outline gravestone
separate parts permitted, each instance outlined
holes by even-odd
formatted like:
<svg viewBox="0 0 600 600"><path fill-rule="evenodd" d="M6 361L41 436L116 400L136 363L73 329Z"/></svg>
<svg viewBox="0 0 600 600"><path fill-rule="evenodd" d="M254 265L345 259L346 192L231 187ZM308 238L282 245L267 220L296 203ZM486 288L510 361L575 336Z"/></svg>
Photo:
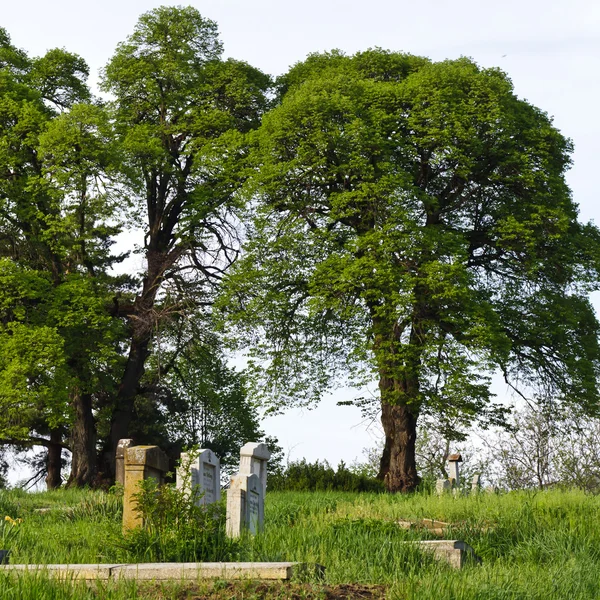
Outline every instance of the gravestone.
<svg viewBox="0 0 600 600"><path fill-rule="evenodd" d="M447 479L438 479L436 482L436 493L437 495L441 495L452 490L452 486L451 482Z"/></svg>
<svg viewBox="0 0 600 600"><path fill-rule="evenodd" d="M462 458L460 454L453 454L448 456L449 472L449 479L451 483L453 488L457 488L460 486L459 467L459 463L462 462Z"/></svg>
<svg viewBox="0 0 600 600"><path fill-rule="evenodd" d="M267 464L271 454L266 443L247 442L240 450L240 462L239 475L245 475L256 474L259 478L263 491L263 497L266 493L267 481Z"/></svg>
<svg viewBox="0 0 600 600"><path fill-rule="evenodd" d="M133 496L140 491L139 482L151 478L155 479L159 484L163 484L165 475L168 470L168 456L157 446L134 446L126 449L124 462L125 470L123 506L123 532L127 531L143 525L142 517L136 509L137 504Z"/></svg>
<svg viewBox="0 0 600 600"><path fill-rule="evenodd" d="M479 474L475 474L473 477L471 485L471 490L473 493L477 493L480 491L481 487L481 477Z"/></svg>
<svg viewBox="0 0 600 600"><path fill-rule="evenodd" d="M236 474L231 479L231 484L227 494L227 506L226 533L228 537L235 538L240 536L245 529L254 535L262 530L264 523L264 500L263 487L257 474Z"/></svg>
<svg viewBox="0 0 600 600"><path fill-rule="evenodd" d="M125 466L124 468L125 451L134 444L132 439L120 439L117 445L115 461L115 481L117 484L124 485L125 477Z"/></svg>
<svg viewBox="0 0 600 600"><path fill-rule="evenodd" d="M181 454L181 465L177 470L177 488L184 489L188 492L194 491L195 495L195 502L197 506L211 504L220 500L220 462L217 456L209 449L200 449L200 450Z"/></svg>

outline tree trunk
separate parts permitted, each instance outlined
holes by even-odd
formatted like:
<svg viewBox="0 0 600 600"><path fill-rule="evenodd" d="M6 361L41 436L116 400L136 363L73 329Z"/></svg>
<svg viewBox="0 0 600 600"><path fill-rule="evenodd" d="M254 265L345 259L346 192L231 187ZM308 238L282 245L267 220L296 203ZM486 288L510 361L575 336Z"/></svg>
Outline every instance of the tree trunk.
<svg viewBox="0 0 600 600"><path fill-rule="evenodd" d="M140 340L132 339L128 359L117 397L115 410L112 415L108 443L104 448L102 459L102 472L106 476L114 480L115 472L115 455L117 446L120 439L130 438L129 428L134 416L135 398L137 394L139 383L145 372L145 363L149 353L150 335L146 338Z"/></svg>
<svg viewBox="0 0 600 600"><path fill-rule="evenodd" d="M414 490L418 484L420 479L417 473L415 454L416 430L418 416L414 415L408 407L403 405L392 406L384 403L382 407L382 415L381 419L386 438L379 476L384 480L386 488L389 492L406 492Z"/></svg>
<svg viewBox="0 0 600 600"><path fill-rule="evenodd" d="M92 398L90 393L82 394L76 390L73 399L73 404L75 411L75 420L72 431L72 459L71 474L68 481L68 486L82 487L94 485L97 473L96 440L96 434L94 418L92 410Z"/></svg>
<svg viewBox="0 0 600 600"><path fill-rule="evenodd" d="M145 364L150 352L150 344L152 339L156 316L154 312L154 306L158 290L161 284L165 269L170 266L172 259L167 250L153 249L146 250L146 257L148 268L141 293L136 299L132 311L128 316L131 330L131 342L128 358L117 396L114 410L111 419L110 434L103 449L101 470L105 477L114 481L116 448L120 439L129 438L129 427L134 417L135 399L138 392L139 384L145 372Z"/></svg>
<svg viewBox="0 0 600 600"><path fill-rule="evenodd" d="M45 480L48 490L59 488L62 483L61 471L62 467L62 436L60 432L54 429L50 434L50 441L47 445L47 460L46 458L47 474Z"/></svg>
<svg viewBox="0 0 600 600"><path fill-rule="evenodd" d="M385 444L380 464L379 478L383 481L388 492L409 492L416 488L420 480L417 473L415 448L417 423L421 399L419 380L422 354L426 336L425 330L421 323L415 318L411 324L409 340L400 353L402 331L397 322L381 318L376 307L371 309L374 337L374 351L378 363L379 377L379 386L382 413L381 420L385 436Z"/></svg>

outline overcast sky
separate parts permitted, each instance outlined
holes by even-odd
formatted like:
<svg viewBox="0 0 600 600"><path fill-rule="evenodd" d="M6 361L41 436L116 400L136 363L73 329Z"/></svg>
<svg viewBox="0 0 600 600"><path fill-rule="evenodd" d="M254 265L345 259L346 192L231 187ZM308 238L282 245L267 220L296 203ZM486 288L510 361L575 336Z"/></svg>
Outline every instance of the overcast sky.
<svg viewBox="0 0 600 600"><path fill-rule="evenodd" d="M505 0L499 3L482 0L432 0L425 2L394 0L301 0L213 0L170 3L145 0L105 0L97 3L84 0L0 0L0 25L8 31L14 44L36 57L57 46L79 54L90 64L92 84L120 41L131 33L140 14L162 4L190 4L218 24L226 55L246 61L272 75L279 74L311 52L337 48L349 53L376 46L430 57L435 60L470 56L483 66L503 68L514 82L516 93L552 115L556 126L575 142L574 165L567 178L583 219L599 222L598 179L600 148L600 4L597 0ZM356 409L335 406L335 398L330 398L312 412L290 411L286 416L269 419L264 423L268 433L278 436L285 450L291 450L291 458L326 459L335 464L342 458L348 462L360 455L363 447L372 445L374 432L367 431ZM336 397L350 398L354 392L348 391Z"/></svg>

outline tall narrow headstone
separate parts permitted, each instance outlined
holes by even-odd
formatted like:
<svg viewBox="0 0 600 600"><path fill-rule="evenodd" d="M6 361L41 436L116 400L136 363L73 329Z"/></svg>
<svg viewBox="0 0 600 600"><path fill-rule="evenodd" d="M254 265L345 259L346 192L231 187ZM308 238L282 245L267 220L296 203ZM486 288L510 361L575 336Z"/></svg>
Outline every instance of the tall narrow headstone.
<svg viewBox="0 0 600 600"><path fill-rule="evenodd" d="M134 495L140 491L139 483L149 478L155 479L159 484L163 484L165 475L168 470L168 456L157 446L133 446L125 450L125 472L123 506L123 532L143 525L142 517L136 509L137 505Z"/></svg>
<svg viewBox="0 0 600 600"><path fill-rule="evenodd" d="M266 443L247 442L240 450L240 464L239 475L245 475L256 474L259 478L263 491L263 497L266 493L267 481L267 464L271 454Z"/></svg>
<svg viewBox="0 0 600 600"><path fill-rule="evenodd" d="M471 491L475 493L479 492L481 488L481 477L479 474L475 474L472 479L471 487Z"/></svg>
<svg viewBox="0 0 600 600"><path fill-rule="evenodd" d="M117 443L115 462L115 481L117 484L124 485L125 479L125 466L124 468L125 451L134 444L132 439L122 439Z"/></svg>
<svg viewBox="0 0 600 600"><path fill-rule="evenodd" d="M240 536L245 529L254 535L262 530L264 522L264 498L262 485L259 478L256 474L244 475L238 474L231 477L231 484L227 494L227 506L226 533L228 537L236 538Z"/></svg>
<svg viewBox="0 0 600 600"><path fill-rule="evenodd" d="M217 456L209 449L200 449L200 450L181 454L181 465L177 470L177 488L185 490L191 494L192 490L195 495L195 501L198 506L211 504L220 500L220 462Z"/></svg>
<svg viewBox="0 0 600 600"><path fill-rule="evenodd" d="M453 454L448 456L449 472L449 478L453 488L456 488L460 486L459 467L459 463L462 462L462 458L460 454Z"/></svg>

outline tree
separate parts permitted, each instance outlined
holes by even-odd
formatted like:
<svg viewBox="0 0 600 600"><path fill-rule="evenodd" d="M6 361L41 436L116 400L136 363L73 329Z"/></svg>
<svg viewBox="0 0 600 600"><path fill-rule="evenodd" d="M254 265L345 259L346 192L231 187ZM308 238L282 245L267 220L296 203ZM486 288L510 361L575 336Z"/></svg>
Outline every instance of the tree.
<svg viewBox="0 0 600 600"><path fill-rule="evenodd" d="M110 171L114 169L114 147L107 135L108 124L102 106L92 105L85 81L88 72L84 60L63 50L51 50L43 57L34 60L12 47L5 31L0 29L0 280L0 336L4 340L0 368L0 397L3 409L0 419L0 437L3 443L20 446L43 445L47 448L48 487L60 486L61 452L65 447L73 453L71 480L80 485L92 483L95 474L96 442L92 402L102 380L109 381L119 356L117 341L120 334L118 321L108 314L112 282L106 269L118 259L110 254L111 236L117 232L115 205L110 195Z"/></svg>
<svg viewBox="0 0 600 600"><path fill-rule="evenodd" d="M258 125L260 115L266 106L265 92L270 78L243 62L221 59L222 48L215 23L202 17L194 8L160 7L141 16L132 35L120 45L104 71L103 88L114 96L113 110L116 130L126 154L128 188L134 204L135 224L143 229L144 241L141 251L146 267L133 302L119 301L118 313L127 319L131 343L112 413L110 432L104 451L104 472L114 472L114 454L118 440L127 436L135 411L135 398L139 392L156 325L164 319L185 318L186 307L210 306L214 287L236 254L236 230L230 215L242 176L225 165L235 162L242 152L241 135Z"/></svg>
<svg viewBox="0 0 600 600"><path fill-rule="evenodd" d="M222 307L238 306L237 323L257 367L264 367L258 389L267 387L276 404L314 401L343 373L358 385L375 375L378 379L385 443L380 470L389 491L409 491L419 483L414 454L419 415L445 414L449 423L504 423L506 410L493 403L489 385L491 373L498 368L515 387L541 379L565 402L575 403L594 413L598 409L599 325L586 294L597 287L599 230L577 222L577 209L564 179L572 144L553 127L549 116L515 95L509 78L497 69L482 69L466 58L438 63L408 55L372 50L347 57L338 52L311 56L280 80L280 104L264 117L253 151L255 174L247 192L255 199L244 258L236 264Z"/></svg>

